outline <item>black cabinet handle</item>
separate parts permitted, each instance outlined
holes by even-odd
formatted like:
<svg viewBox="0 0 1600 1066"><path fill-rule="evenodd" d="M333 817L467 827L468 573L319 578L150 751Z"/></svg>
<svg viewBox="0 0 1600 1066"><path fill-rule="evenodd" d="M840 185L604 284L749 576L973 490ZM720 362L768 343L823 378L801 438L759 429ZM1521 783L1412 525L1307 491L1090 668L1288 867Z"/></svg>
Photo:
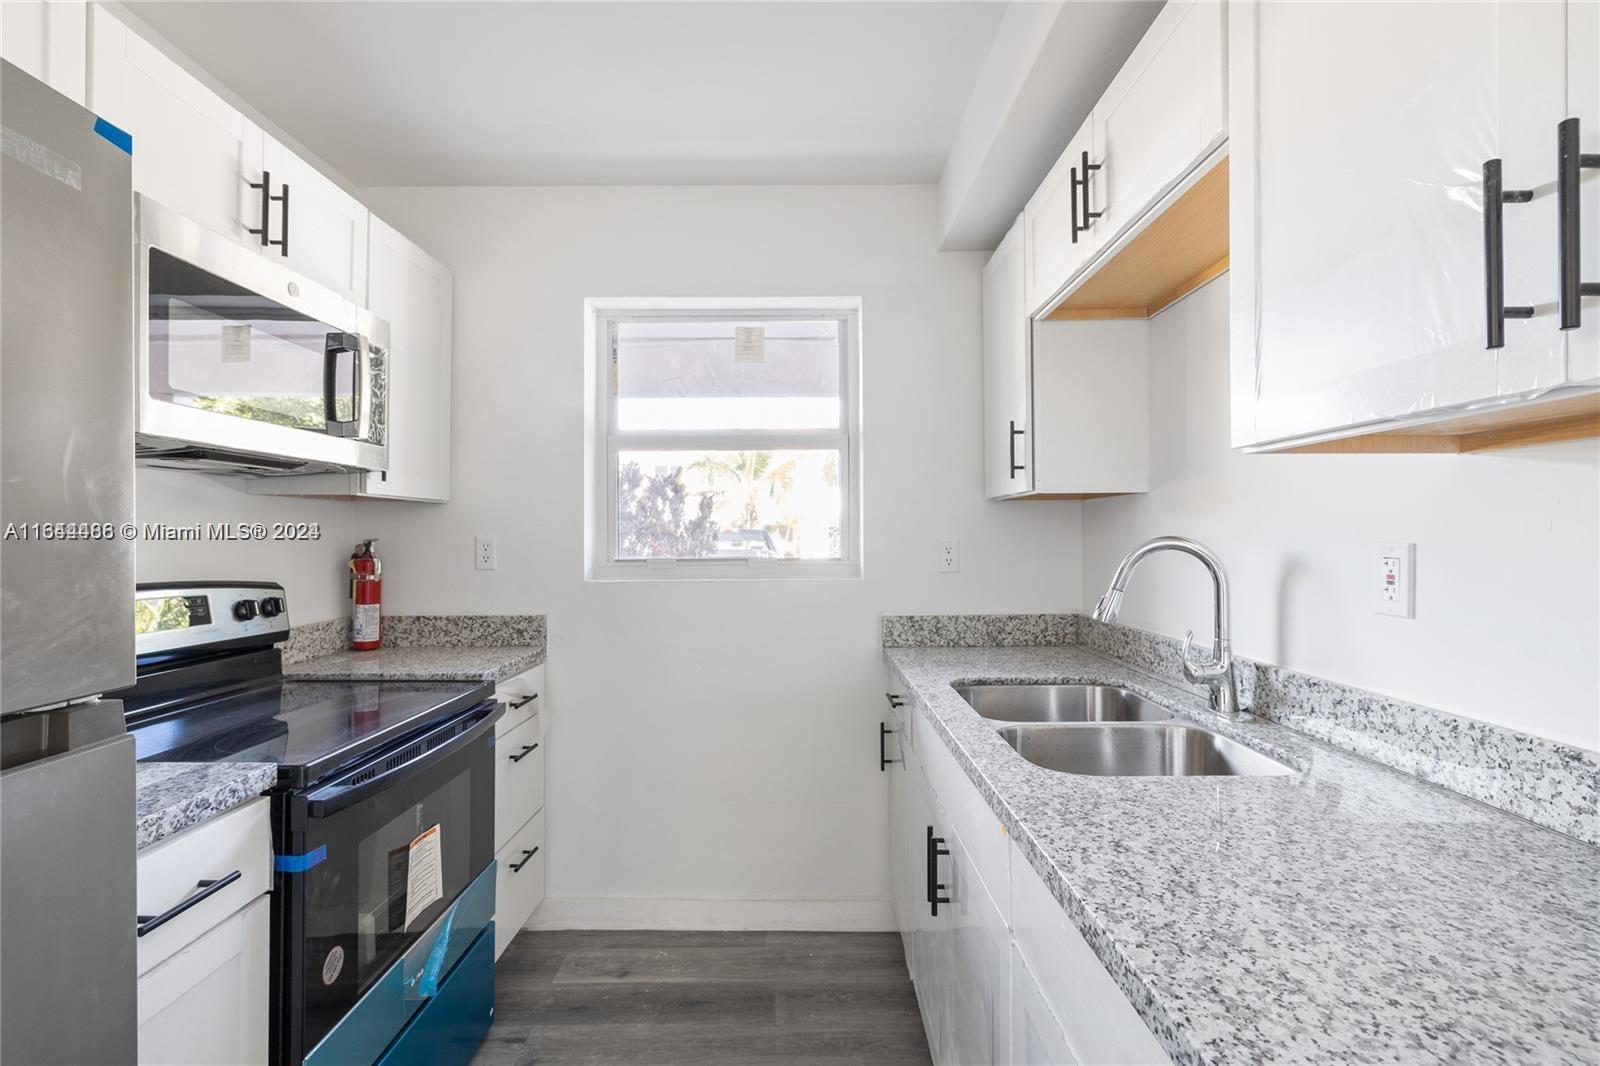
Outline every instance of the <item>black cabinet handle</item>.
<svg viewBox="0 0 1600 1066"><path fill-rule="evenodd" d="M1505 321L1509 318L1524 319L1533 318L1535 307L1524 305L1505 306L1504 286L1503 205L1509 203L1527 203L1533 199L1533 190L1504 190L1502 175L1502 160L1497 158L1486 161L1483 166L1482 185L1484 231L1486 308L1487 312L1486 349L1503 348L1505 341Z"/></svg>
<svg viewBox="0 0 1600 1066"><path fill-rule="evenodd" d="M904 701L900 695L892 693L885 693L886 697L891 708L898 708L904 705Z"/></svg>
<svg viewBox="0 0 1600 1066"><path fill-rule="evenodd" d="M290 202L290 187L284 182L281 195L273 196L268 199L281 203L282 208L281 213L280 239L262 242L268 245L275 245L279 247L281 256L285 257L289 256Z"/></svg>
<svg viewBox="0 0 1600 1066"><path fill-rule="evenodd" d="M509 757L510 761L514 762L518 762L525 758L540 746L537 742L533 744L524 746L519 753Z"/></svg>
<svg viewBox="0 0 1600 1066"><path fill-rule="evenodd" d="M1072 197L1072 241L1076 244L1078 233L1089 231L1093 220L1101 217L1103 212L1090 211L1090 172L1100 170L1102 165L1089 163L1089 154L1085 149L1082 153L1080 165L1082 170L1081 178L1077 166L1071 170ZM1082 198L1081 220L1077 197L1081 194Z"/></svg>
<svg viewBox="0 0 1600 1066"><path fill-rule="evenodd" d="M537 699L539 694L535 693L510 704L510 709L519 709Z"/></svg>
<svg viewBox="0 0 1600 1066"><path fill-rule="evenodd" d="M1069 173L1070 238L1072 243L1078 243L1078 236L1081 230L1088 227L1080 225L1078 202L1078 189L1080 181L1077 168L1071 167Z"/></svg>
<svg viewBox="0 0 1600 1066"><path fill-rule="evenodd" d="M937 917L940 904L948 905L952 902L950 898L941 894L949 886L938 881L937 863L939 857L947 857L950 853L944 845L946 839L934 836L933 826L927 826L927 900L931 907L932 916Z"/></svg>
<svg viewBox="0 0 1600 1066"><path fill-rule="evenodd" d="M880 771L885 771L888 765L903 762L903 759L888 759L886 752L886 736L898 732L887 727L886 723L880 723Z"/></svg>
<svg viewBox="0 0 1600 1066"><path fill-rule="evenodd" d="M531 861L532 857L538 853L540 847L536 846L531 849L522 849L522 855L524 856L520 862L511 864L510 868L513 873L518 873Z"/></svg>
<svg viewBox="0 0 1600 1066"><path fill-rule="evenodd" d="M1015 448L1018 437L1024 434L1027 430L1017 428L1015 420L1010 420L1010 435L1008 445L1008 451L1010 471L1010 477L1015 478L1018 473L1026 469L1025 464L1019 464L1016 460Z"/></svg>
<svg viewBox="0 0 1600 1066"><path fill-rule="evenodd" d="M270 172L263 170L261 181L249 183L250 189L260 190L260 227L247 229L248 233L259 236L261 246L266 247L270 245L269 236L270 204L274 198L270 194Z"/></svg>
<svg viewBox="0 0 1600 1066"><path fill-rule="evenodd" d="M196 883L197 891L186 897L169 909L156 916L140 915L136 917L137 926L136 937L143 937L184 912L192 908L240 879L242 875L241 870L236 870L219 879L201 880Z"/></svg>
<svg viewBox="0 0 1600 1066"><path fill-rule="evenodd" d="M1583 282L1582 277L1580 222L1580 182L1582 169L1600 169L1600 153L1581 153L1579 141L1579 119L1573 116L1558 123L1558 165L1556 186L1559 242L1558 248L1560 281L1558 303L1560 330L1580 328L1582 296L1600 296L1600 282Z"/></svg>

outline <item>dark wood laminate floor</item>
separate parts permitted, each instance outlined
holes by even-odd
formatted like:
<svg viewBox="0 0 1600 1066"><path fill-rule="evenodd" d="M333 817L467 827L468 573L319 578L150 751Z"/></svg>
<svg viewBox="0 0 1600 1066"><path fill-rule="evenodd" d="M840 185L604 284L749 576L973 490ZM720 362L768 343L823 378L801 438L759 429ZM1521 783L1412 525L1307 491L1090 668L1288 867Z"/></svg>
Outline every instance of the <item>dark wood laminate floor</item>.
<svg viewBox="0 0 1600 1066"><path fill-rule="evenodd" d="M931 1061L899 936L893 933L844 933L533 931L520 933L496 966L496 1019L472 1066L539 1064L784 1064L815 1063L926 1064Z"/></svg>

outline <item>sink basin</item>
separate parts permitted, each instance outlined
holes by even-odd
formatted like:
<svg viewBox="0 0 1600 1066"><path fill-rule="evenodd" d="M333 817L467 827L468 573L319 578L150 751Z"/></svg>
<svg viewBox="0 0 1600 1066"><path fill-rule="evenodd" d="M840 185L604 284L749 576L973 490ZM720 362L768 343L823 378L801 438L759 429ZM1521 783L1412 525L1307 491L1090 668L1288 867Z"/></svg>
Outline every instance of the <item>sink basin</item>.
<svg viewBox="0 0 1600 1066"><path fill-rule="evenodd" d="M1025 723L1156 722L1170 721L1173 717L1170 712L1130 691L1114 687L1091 685L1016 684L1008 685L982 685L957 686L956 690L981 716L995 721Z"/></svg>
<svg viewBox="0 0 1600 1066"><path fill-rule="evenodd" d="M1103 776L1197 776L1206 775L1267 776L1294 774L1294 769L1237 742L1202 727L1178 724L1108 724L1078 725L1024 724L1000 728L1000 736L1028 761L1045 768L1072 774Z"/></svg>

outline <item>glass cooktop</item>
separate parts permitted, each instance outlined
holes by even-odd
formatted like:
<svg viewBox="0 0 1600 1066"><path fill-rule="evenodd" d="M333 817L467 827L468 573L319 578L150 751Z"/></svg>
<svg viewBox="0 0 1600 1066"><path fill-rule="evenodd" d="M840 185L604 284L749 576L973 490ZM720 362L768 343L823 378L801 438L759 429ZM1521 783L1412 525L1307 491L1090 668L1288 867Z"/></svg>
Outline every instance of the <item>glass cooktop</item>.
<svg viewBox="0 0 1600 1066"><path fill-rule="evenodd" d="M493 697L493 684L473 682L273 680L179 709L129 722L139 761L188 762L238 761L279 763L279 784L303 788L361 756Z"/></svg>

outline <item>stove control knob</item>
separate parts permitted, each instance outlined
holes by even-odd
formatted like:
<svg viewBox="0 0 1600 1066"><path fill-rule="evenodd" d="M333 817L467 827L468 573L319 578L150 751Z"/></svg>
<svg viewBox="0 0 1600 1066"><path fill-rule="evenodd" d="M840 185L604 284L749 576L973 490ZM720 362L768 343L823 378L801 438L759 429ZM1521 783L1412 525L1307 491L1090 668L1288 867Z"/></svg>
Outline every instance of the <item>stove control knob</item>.
<svg viewBox="0 0 1600 1066"><path fill-rule="evenodd" d="M270 618L276 617L282 613L284 608L284 601L282 597L271 596L261 599L259 605L260 613L263 617Z"/></svg>
<svg viewBox="0 0 1600 1066"><path fill-rule="evenodd" d="M258 605L256 601L250 600L241 600L234 603L232 610L234 618L241 622L246 622L256 617L258 613Z"/></svg>

